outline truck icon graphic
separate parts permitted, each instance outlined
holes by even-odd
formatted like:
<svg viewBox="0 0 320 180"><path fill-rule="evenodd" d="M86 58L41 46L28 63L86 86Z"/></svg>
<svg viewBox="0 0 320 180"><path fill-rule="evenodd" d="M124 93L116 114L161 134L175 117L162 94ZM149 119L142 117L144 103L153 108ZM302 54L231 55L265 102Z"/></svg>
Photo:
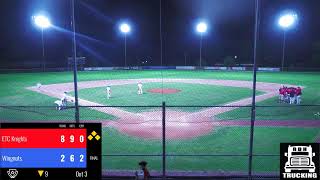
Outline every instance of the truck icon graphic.
<svg viewBox="0 0 320 180"><path fill-rule="evenodd" d="M285 167L284 168L286 173L290 173L292 169L293 170L308 170L310 174L311 173L315 172L315 165L311 158L315 156L315 154L312 150L312 146L290 146L289 144L288 148L288 152L285 153L285 155L288 159L289 160L285 163Z"/></svg>

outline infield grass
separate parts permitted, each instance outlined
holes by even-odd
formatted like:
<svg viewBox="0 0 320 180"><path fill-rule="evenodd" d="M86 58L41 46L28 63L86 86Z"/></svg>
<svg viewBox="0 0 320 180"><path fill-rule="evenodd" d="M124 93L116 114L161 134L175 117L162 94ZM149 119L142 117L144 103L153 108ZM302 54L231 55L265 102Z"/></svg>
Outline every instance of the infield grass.
<svg viewBox="0 0 320 180"><path fill-rule="evenodd" d="M157 106L161 105L164 100L168 106L177 106L181 105L188 106L199 106L222 105L234 101L250 97L252 91L248 88L243 88L222 86L206 85L199 84L179 83L143 83L144 95L137 95L137 84L122 85L112 86L111 89L112 93L112 97L109 99L106 98L106 92L105 87L92 88L84 89L79 90L79 97L89 101L96 102L103 105L120 106ZM180 92L172 94L164 94L154 93L148 92L149 89L153 89L155 88L172 88L181 90ZM141 108L143 107L135 108L129 108L123 107L123 109L134 112L140 112L143 110L149 110L153 108ZM202 108L177 108L185 111L196 111ZM262 94L263 93L257 90L257 95Z"/></svg>

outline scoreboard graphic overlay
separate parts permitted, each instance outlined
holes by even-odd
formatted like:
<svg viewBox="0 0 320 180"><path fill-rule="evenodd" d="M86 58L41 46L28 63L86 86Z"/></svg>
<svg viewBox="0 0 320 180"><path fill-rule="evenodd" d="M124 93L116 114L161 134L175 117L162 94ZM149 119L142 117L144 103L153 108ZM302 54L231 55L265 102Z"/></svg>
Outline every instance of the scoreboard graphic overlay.
<svg viewBox="0 0 320 180"><path fill-rule="evenodd" d="M8 179L91 179L89 180L101 179L101 144L102 139L101 130L101 123L81 123L77 124L73 123L1 123L0 134L0 158L1 180Z"/></svg>

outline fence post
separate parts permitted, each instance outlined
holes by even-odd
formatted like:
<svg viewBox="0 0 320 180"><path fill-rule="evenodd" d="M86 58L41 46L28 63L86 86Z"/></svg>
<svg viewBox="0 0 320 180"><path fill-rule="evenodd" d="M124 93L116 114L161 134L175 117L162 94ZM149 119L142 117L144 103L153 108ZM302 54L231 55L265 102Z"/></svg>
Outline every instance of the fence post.
<svg viewBox="0 0 320 180"><path fill-rule="evenodd" d="M166 107L165 102L162 102L162 175L163 179L166 179L166 127L165 129L166 125L165 120L166 113L165 110L166 112Z"/></svg>
<svg viewBox="0 0 320 180"><path fill-rule="evenodd" d="M248 171L248 175L251 180L252 174L252 169L253 151L253 147L254 129L254 125L256 113L256 98L255 100L256 94L256 79L257 69L256 65L257 55L257 46L259 27L259 0L256 0L255 3L255 18L254 37L254 46L253 73L253 89L252 96L251 115L250 135L249 150L249 154Z"/></svg>
<svg viewBox="0 0 320 180"><path fill-rule="evenodd" d="M73 66L74 64L73 71L74 83L75 101L75 117L76 123L79 123L79 112L78 97L77 76L77 54L76 45L75 22L75 14L74 10L75 8L74 0L71 0L71 4L72 14L71 13L72 21L72 26L73 38L72 42L73 58Z"/></svg>

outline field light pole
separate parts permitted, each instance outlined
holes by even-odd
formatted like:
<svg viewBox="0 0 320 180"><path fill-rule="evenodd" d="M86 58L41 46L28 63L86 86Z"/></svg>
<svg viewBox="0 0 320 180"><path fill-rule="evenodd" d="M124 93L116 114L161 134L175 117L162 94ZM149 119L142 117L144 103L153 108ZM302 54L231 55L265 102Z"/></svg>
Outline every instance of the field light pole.
<svg viewBox="0 0 320 180"><path fill-rule="evenodd" d="M284 67L285 55L286 39L286 32L284 29L283 33L283 37L282 50L282 54L281 67L281 71L284 71Z"/></svg>
<svg viewBox="0 0 320 180"><path fill-rule="evenodd" d="M44 72L46 68L45 48L44 41L44 29L46 29L52 26L50 20L46 16L40 15L35 15L37 16L33 16L33 20L35 25L40 28L41 28L41 33L42 49L42 66Z"/></svg>
<svg viewBox="0 0 320 180"><path fill-rule="evenodd" d="M127 52L126 54L127 49L126 46L127 48L126 43L127 45L126 40L126 33L124 36L124 43L125 41L124 45L125 44L124 48L124 52L125 56L124 54L125 58L125 68L127 65L127 54L126 56Z"/></svg>
<svg viewBox="0 0 320 180"><path fill-rule="evenodd" d="M46 63L45 60L46 62L45 57L45 52L44 41L44 37L43 28L41 28L41 32L42 46L42 53L43 67L43 71L45 72Z"/></svg>
<svg viewBox="0 0 320 180"><path fill-rule="evenodd" d="M297 19L297 15L294 13L287 13L280 17L278 21L279 26L283 29L283 37L282 52L281 69L283 72L284 70L285 55L286 41L286 30L293 26Z"/></svg>
<svg viewBox="0 0 320 180"><path fill-rule="evenodd" d="M125 60L124 58L125 68L127 65L127 55L125 54L127 54L126 50L127 52L126 48L127 50L126 45L127 47L126 43L127 45L126 41L127 35L131 30L130 26L126 23L122 23L124 24L121 24L119 28L120 30L124 35L124 56Z"/></svg>
<svg viewBox="0 0 320 180"><path fill-rule="evenodd" d="M205 22L201 22L199 23L198 23L196 27L196 31L200 34L200 40L199 55L200 56L199 59L200 57L199 62L199 66L202 67L202 44L203 34L206 33L207 29L207 24Z"/></svg>
<svg viewBox="0 0 320 180"><path fill-rule="evenodd" d="M199 60L200 58L200 63L199 64L201 68L202 66L202 38L203 36L201 32L200 39L200 50L199 55L200 53L200 57Z"/></svg>

